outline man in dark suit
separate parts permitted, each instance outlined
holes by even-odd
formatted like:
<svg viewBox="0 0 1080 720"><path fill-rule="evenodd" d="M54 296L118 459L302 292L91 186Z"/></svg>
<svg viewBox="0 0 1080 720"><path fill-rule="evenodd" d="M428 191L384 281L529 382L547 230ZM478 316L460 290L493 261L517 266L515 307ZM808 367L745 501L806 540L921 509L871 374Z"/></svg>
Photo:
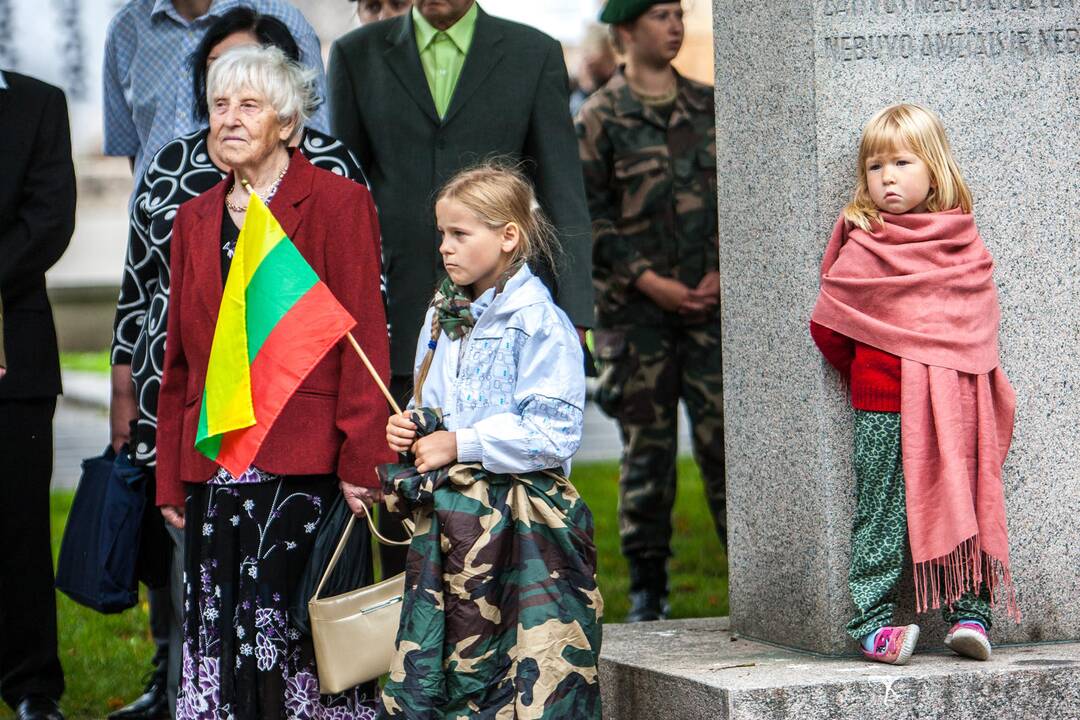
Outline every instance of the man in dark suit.
<svg viewBox="0 0 1080 720"><path fill-rule="evenodd" d="M356 153L369 178L380 215L391 337L392 393L402 402L409 396L416 343L424 313L442 272L432 204L435 192L457 171L497 155L523 161L545 212L554 225L564 254L556 268L535 268L552 290L555 298L581 332L592 325L591 230L575 136L568 111L569 83L560 43L537 30L488 15L472 0L417 0L411 13L359 28L338 40L331 49L328 74L332 132ZM403 566L404 554L383 551L384 567L394 571Z"/></svg>
<svg viewBox="0 0 1080 720"><path fill-rule="evenodd" d="M74 226L75 184L66 101L62 90L17 73L4 72L0 81L0 133L4 148L0 177L0 290L4 311L3 336L8 371L0 381L0 684L0 695L21 720L62 720L57 703L65 687L57 652L56 608L50 538L49 487L52 471L52 419L61 384L56 336L45 284L45 271L58 261L69 243Z"/></svg>

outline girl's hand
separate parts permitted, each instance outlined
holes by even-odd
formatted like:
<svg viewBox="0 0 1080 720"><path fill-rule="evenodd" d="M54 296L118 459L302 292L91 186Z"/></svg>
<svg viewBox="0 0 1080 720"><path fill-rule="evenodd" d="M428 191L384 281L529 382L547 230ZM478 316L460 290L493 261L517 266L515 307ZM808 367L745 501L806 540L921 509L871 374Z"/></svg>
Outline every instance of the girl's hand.
<svg viewBox="0 0 1080 720"><path fill-rule="evenodd" d="M415 442L413 449L417 471L423 473L438 469L448 465L457 460L457 450L456 433L445 431L437 431Z"/></svg>
<svg viewBox="0 0 1080 720"><path fill-rule="evenodd" d="M185 526L185 519L184 517L185 511L182 506L166 505L160 508L162 514L166 522L167 522L175 528L179 530L183 530Z"/></svg>
<svg viewBox="0 0 1080 720"><path fill-rule="evenodd" d="M381 489L357 486L341 481L339 486L348 506L355 516L359 518L363 518L373 505L382 501L383 495Z"/></svg>
<svg viewBox="0 0 1080 720"><path fill-rule="evenodd" d="M400 455L406 453L411 449L416 437L416 427L406 412L390 416L386 428L386 437L389 447Z"/></svg>

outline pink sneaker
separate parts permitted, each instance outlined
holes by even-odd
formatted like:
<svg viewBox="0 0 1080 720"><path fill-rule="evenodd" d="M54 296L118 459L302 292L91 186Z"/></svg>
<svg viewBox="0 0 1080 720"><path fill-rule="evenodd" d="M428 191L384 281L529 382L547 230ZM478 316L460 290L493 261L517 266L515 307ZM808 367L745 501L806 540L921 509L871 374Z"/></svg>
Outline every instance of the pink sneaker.
<svg viewBox="0 0 1080 720"><path fill-rule="evenodd" d="M945 638L944 643L947 647L958 655L982 661L990 660L992 653L992 648L985 629L979 622L962 621L953 625Z"/></svg>
<svg viewBox="0 0 1080 720"><path fill-rule="evenodd" d="M877 631L874 641L874 647L873 651L862 650L864 656L873 661L896 665L902 665L908 662L915 648L920 632L919 626L915 624L904 626L890 626L884 627Z"/></svg>

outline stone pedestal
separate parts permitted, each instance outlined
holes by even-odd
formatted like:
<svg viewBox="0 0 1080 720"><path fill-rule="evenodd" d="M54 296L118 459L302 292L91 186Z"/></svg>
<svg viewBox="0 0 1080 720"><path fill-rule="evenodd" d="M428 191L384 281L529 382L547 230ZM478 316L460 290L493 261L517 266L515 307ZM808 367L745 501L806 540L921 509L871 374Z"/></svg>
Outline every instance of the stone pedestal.
<svg viewBox="0 0 1080 720"><path fill-rule="evenodd" d="M599 668L604 720L638 720L642 718L674 718L686 720L1080 720L1080 644L1053 643L997 649L989 662L979 662L946 653L916 655L907 666L888 666L859 659L822 658L759 643L732 635L725 617L605 626L604 648Z"/></svg>
<svg viewBox="0 0 1080 720"><path fill-rule="evenodd" d="M721 262L724 279L724 342L732 629L743 635L826 654L852 652L842 630L853 612L846 584L854 487L851 468L851 414L840 379L823 362L808 334L808 320L817 292L820 259L832 224L854 188L854 167L862 124L882 106L903 100L925 104L940 113L973 194L978 225L995 258L1003 313L1003 364L1018 393L1017 431L1005 474L1013 569L1024 619L1019 626L1001 617L992 634L996 642L1080 639L1080 224L1080 3L1075 0L789 0L759 3L714 0ZM925 642L938 644L943 630L937 617L923 617Z"/></svg>

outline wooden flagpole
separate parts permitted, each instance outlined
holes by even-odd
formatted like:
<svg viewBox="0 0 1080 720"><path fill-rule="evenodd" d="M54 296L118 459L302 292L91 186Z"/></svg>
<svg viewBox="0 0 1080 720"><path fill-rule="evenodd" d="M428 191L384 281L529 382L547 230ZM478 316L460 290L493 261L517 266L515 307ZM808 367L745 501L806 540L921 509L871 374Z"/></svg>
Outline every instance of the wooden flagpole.
<svg viewBox="0 0 1080 720"><path fill-rule="evenodd" d="M346 336L373 379L396 414L401 414L401 410L377 372L351 332L347 332Z"/></svg>

